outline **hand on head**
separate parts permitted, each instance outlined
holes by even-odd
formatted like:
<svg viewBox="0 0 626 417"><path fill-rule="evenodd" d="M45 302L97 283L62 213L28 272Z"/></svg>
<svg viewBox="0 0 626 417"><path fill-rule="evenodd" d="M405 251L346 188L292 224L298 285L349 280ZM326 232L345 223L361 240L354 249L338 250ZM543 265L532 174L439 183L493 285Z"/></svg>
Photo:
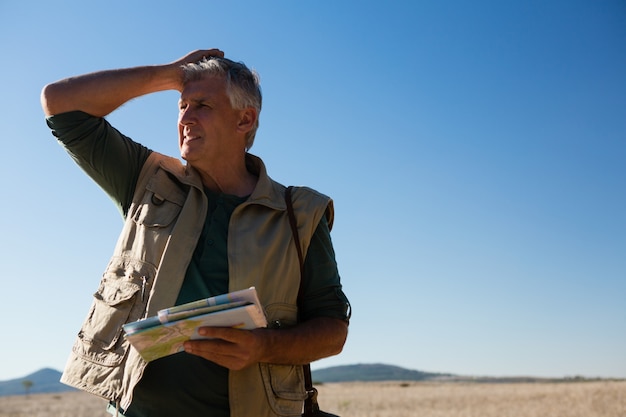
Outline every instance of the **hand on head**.
<svg viewBox="0 0 626 417"><path fill-rule="evenodd" d="M218 49L214 48L215 49L202 50L198 50L191 52L179 59L173 62L172 64L179 65L183 65L189 63L194 63L200 61L205 58L210 57L217 57L224 58L224 52Z"/></svg>

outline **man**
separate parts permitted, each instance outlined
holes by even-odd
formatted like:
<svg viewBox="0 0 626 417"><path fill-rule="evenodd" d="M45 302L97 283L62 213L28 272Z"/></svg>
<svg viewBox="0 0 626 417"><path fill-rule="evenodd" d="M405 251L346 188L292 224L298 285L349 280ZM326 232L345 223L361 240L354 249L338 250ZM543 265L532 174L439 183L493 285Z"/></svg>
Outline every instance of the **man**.
<svg viewBox="0 0 626 417"><path fill-rule="evenodd" d="M223 52L215 49L195 51L170 64L103 71L70 78L45 86L42 92L42 106L51 130L75 161L114 199L125 219L124 227L86 319L78 335L61 381L111 400L110 413L122 413L128 417L159 416L275 416L300 415L305 396L301 365L341 352L347 336L349 303L342 291L329 232L332 222L332 200L308 188L298 187L292 196L301 244L305 254L303 292L299 298L300 266L286 211L285 187L268 178L262 161L247 152L253 143L261 109L261 94L257 76L244 65L224 58ZM121 324L157 314L160 309L255 285L271 326L261 329L202 328L200 332L209 339L185 343L185 351L146 364L124 339ZM186 164L141 146L112 127L104 117L135 97L164 90L180 91L178 127L179 150Z"/></svg>

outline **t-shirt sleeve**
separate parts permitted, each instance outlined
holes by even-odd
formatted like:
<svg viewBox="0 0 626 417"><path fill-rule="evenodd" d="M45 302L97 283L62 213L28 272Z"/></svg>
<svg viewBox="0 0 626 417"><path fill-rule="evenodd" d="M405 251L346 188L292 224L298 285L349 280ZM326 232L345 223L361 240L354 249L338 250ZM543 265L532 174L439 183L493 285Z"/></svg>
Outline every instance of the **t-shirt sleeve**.
<svg viewBox="0 0 626 417"><path fill-rule="evenodd" d="M349 302L342 288L327 220L324 215L313 235L305 258L304 269L305 277L303 287L303 298L300 304L300 315L302 321L318 317L330 317L349 321L350 307Z"/></svg>
<svg viewBox="0 0 626 417"><path fill-rule="evenodd" d="M148 148L128 138L113 127L104 118L96 117L80 111L73 111L48 117L46 121L53 134L73 159L110 197L124 217L131 204L136 183L141 169L151 152Z"/></svg>

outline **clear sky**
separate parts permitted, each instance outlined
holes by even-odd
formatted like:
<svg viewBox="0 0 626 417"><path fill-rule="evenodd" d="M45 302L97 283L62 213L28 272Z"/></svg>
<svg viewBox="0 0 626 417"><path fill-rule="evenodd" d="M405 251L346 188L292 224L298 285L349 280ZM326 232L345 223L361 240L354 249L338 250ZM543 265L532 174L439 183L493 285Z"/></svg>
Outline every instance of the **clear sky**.
<svg viewBox="0 0 626 417"><path fill-rule="evenodd" d="M44 84L72 75L99 70L173 61L194 49L217 47L261 74L264 98L261 126L252 152L264 158L271 177L285 184L308 185L335 198L336 220L332 235L345 290L353 305L350 336L343 354L314 364L314 368L355 363L386 363L425 371L475 375L587 376L626 377L626 4L623 0L427 1L119 1L95 2L0 1L0 48L2 52L0 110L4 128L0 146L2 190L0 300L2 327L0 381L22 376L43 367L62 368L121 229L121 218L108 198L77 168L48 132L39 103L39 93ZM109 120L126 134L158 151L177 156L176 93L166 92L134 100L111 115Z"/></svg>

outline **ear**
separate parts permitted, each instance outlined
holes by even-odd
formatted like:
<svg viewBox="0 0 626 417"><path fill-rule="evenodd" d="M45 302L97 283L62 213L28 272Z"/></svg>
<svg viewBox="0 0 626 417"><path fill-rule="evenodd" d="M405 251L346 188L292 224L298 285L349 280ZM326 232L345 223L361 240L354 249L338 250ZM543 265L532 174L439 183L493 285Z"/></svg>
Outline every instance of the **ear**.
<svg viewBox="0 0 626 417"><path fill-rule="evenodd" d="M256 109L252 107L248 107L248 108L241 110L240 117L237 127L238 131L242 133L246 133L253 129L257 119L258 115Z"/></svg>

